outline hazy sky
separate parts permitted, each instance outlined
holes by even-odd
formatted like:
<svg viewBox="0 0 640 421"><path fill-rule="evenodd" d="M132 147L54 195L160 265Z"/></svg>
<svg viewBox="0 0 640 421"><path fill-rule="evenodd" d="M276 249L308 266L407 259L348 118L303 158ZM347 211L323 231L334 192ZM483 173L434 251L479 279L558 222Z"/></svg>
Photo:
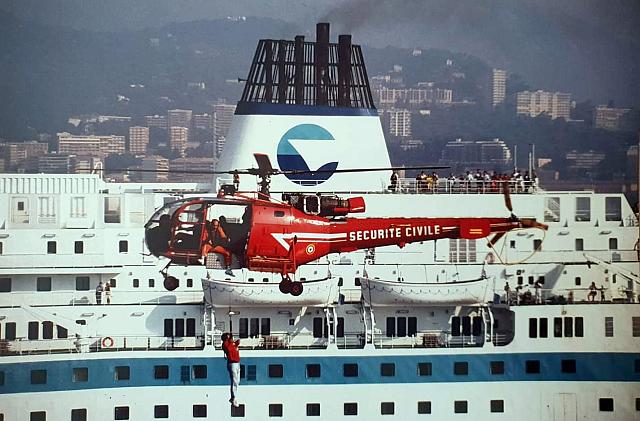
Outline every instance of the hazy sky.
<svg viewBox="0 0 640 421"><path fill-rule="evenodd" d="M301 32L312 32L314 22L329 21L333 26L332 33L352 33L356 43L381 47L388 45L404 47L441 48L477 55L492 64L522 74L532 87L552 90L577 91L577 97L590 98L601 101L611 98L621 102L640 104L640 0L319 0L98 0L0 0L0 6L21 18L77 28L100 30L133 29L161 25L168 22L223 18L230 15L258 16L282 19L299 25Z"/></svg>

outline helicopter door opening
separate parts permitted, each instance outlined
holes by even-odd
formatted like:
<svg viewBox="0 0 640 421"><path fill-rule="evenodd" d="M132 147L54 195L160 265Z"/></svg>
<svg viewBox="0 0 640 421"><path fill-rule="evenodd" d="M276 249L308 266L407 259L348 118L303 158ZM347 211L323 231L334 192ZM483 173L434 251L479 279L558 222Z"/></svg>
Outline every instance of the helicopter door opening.
<svg viewBox="0 0 640 421"><path fill-rule="evenodd" d="M206 262L207 268L219 268L222 263L227 268L233 268L246 267L245 258L251 223L251 207L247 205L223 204L209 204L206 213L207 238L203 244L202 254L208 257ZM218 254L217 258L210 253Z"/></svg>

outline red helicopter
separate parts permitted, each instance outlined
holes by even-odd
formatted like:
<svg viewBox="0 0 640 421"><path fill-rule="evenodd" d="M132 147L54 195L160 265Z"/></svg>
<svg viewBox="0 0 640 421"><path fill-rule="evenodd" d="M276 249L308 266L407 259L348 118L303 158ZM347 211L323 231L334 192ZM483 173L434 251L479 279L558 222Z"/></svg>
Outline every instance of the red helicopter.
<svg viewBox="0 0 640 421"><path fill-rule="evenodd" d="M145 237L148 249L154 255L167 257L171 261L163 270L165 288L172 290L178 286L177 278L166 275L170 264L216 266L212 263L223 259L227 275L233 276L231 269L235 259L235 266L257 271L280 273L283 279L279 285L281 292L299 296L303 290L303 283L291 280L290 275L300 266L330 254L391 245L403 246L408 243L450 238L479 239L495 234L490 243L494 243L507 232L519 228L548 228L532 218L502 217L452 218L415 217L366 218L348 217L351 213L365 212L364 198L360 197L345 199L334 196L300 193L285 194L280 202L268 196L268 182L270 175L285 173L270 166L267 155L256 155L259 168L224 172L234 174L254 174L260 177L261 192L245 193L236 192L234 186L223 186L217 197L189 198L166 204L147 221ZM339 170L343 172L389 170L390 168ZM508 188L504 190L506 207L512 211Z"/></svg>

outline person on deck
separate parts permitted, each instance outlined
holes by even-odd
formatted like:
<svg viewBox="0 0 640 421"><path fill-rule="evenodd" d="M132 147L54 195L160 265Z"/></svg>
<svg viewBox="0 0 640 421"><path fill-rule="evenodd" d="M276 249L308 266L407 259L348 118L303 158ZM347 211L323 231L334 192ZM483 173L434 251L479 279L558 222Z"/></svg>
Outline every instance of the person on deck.
<svg viewBox="0 0 640 421"><path fill-rule="evenodd" d="M237 391L240 380L240 357L238 347L240 343L239 339L234 341L231 332L224 332L221 338L223 342L222 347L227 363L227 370L229 374L230 382L230 397L229 401L234 407L238 407L239 405L236 400Z"/></svg>

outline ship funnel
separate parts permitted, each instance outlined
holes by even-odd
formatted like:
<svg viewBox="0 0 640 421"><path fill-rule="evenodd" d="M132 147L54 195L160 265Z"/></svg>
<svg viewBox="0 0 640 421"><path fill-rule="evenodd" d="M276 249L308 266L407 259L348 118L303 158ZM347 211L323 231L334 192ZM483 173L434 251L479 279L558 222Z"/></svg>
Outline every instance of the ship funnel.
<svg viewBox="0 0 640 421"><path fill-rule="evenodd" d="M349 174L332 172L339 168L389 167L390 163L378 113L374 105L363 57L361 47L352 43L351 35L339 35L337 44L330 41L330 27L328 23L317 23L315 43L298 34L293 41L265 39L259 41L241 98L237 104L234 117L216 170L252 168L254 153L266 154L279 169L298 171L302 173L274 176L271 181L271 191L379 191L387 186L390 174L384 172ZM240 190L254 190L256 186L254 177L243 175L241 179Z"/></svg>

